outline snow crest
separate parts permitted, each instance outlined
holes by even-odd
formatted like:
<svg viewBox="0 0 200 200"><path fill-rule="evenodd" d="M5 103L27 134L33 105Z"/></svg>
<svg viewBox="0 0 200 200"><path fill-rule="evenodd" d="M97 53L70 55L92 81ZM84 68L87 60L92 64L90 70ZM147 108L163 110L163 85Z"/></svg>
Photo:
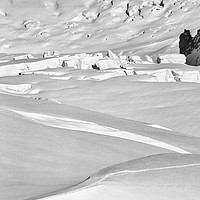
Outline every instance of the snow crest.
<svg viewBox="0 0 200 200"><path fill-rule="evenodd" d="M92 122L79 120L68 118L64 118L53 116L35 113L30 113L21 111L13 110L12 111L14 112L29 118L30 119L36 121L37 123L44 124L44 125L58 128L74 130L87 132L97 134L103 135L120 138L134 141L162 148L179 153L185 154L189 154L191 153L182 149L166 143L161 141L156 140L148 137L143 136L133 133L125 131L122 131L114 128L101 125Z"/></svg>

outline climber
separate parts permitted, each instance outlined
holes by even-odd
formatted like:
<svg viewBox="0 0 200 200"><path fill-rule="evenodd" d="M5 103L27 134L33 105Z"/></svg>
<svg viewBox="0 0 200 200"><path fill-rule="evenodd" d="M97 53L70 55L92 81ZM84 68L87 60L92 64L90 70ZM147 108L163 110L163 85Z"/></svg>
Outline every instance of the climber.
<svg viewBox="0 0 200 200"><path fill-rule="evenodd" d="M184 29L184 33L181 34L179 38L179 44L180 54L185 54L186 50L189 46L189 45L192 41L192 37L190 33L190 30L188 30Z"/></svg>

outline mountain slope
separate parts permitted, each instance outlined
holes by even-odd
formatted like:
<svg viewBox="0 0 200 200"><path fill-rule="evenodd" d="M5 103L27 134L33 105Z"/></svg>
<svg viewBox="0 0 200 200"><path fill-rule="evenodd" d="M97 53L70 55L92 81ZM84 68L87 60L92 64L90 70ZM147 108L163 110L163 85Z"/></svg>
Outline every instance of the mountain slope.
<svg viewBox="0 0 200 200"><path fill-rule="evenodd" d="M1 13L0 44L1 52L10 54L25 53L31 53L40 54L45 51L56 50L62 53L93 52L100 51L104 51L108 49L114 49L118 52L133 52L139 55L148 54L153 55L158 53L174 52L178 52L178 35L182 32L184 28L195 30L199 28L199 24L198 11L199 1L195 0L191 1L185 0L180 1L176 0L171 0L163 1L159 0L155 1L151 0L147 1L140 0L136 1L118 0L94 1L44 0L32 0L28 1L22 0L5 1L1 0ZM180 14L183 17L179 18Z"/></svg>
<svg viewBox="0 0 200 200"><path fill-rule="evenodd" d="M199 200L200 176L200 133L200 110L199 106L200 100L200 69L195 66L188 66L184 61L197 66L199 57L198 49L186 58L178 53L178 36L185 29L190 29L193 36L199 28L199 0L34 0L0 0L0 145L0 200L74 200L78 199L89 200L95 199L100 200L172 200Z"/></svg>

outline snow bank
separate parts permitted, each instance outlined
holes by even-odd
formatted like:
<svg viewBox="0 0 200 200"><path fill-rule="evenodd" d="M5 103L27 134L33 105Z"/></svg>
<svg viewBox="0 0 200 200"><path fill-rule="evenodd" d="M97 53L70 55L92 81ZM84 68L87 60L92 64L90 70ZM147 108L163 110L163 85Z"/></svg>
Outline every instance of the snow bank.
<svg viewBox="0 0 200 200"><path fill-rule="evenodd" d="M29 89L31 89L32 86L29 84L20 84L16 85L6 84L0 84L0 90L4 91L9 93L22 94L26 93Z"/></svg>
<svg viewBox="0 0 200 200"><path fill-rule="evenodd" d="M25 54L27 55L22 55L13 57L13 60L17 60L30 59L34 59L35 57L34 56L30 54Z"/></svg>
<svg viewBox="0 0 200 200"><path fill-rule="evenodd" d="M16 62L7 62L1 63L0 70L0 77L6 76L10 76L26 74L35 74L54 75L56 72L52 72L38 71L51 68L59 68L64 67L84 70L93 69L99 70L106 73L93 74L81 78L81 80L103 80L118 76L135 76L148 75L149 77L147 81L154 82L193 82L200 83L200 72L194 68L188 67L183 64L186 57L182 55L170 54L163 55L158 57L159 62L161 62L161 65L154 64L150 56L146 56L144 61L138 56L124 55L119 56L109 50L107 56L103 57L101 53L89 54L83 53L70 56L68 55L58 57L43 59L21 60L21 59L30 57L28 55L16 57ZM68 80L64 77L57 79L64 80ZM65 74L63 71L60 75Z"/></svg>
<svg viewBox="0 0 200 200"><path fill-rule="evenodd" d="M148 194L148 199L161 199L164 197L181 200L182 199L188 199L188 191L190 191L189 198L192 196L194 199L199 196L200 193L198 189L199 183L199 172L195 177L195 181L191 181L191 173L198 172L200 165L200 160L198 155L183 155L181 156L177 154L164 154L160 155L155 155L128 161L105 168L92 175L85 181L65 191L52 195L38 199L44 200L48 199L53 200L73 200L80 199L87 200L96 198L98 195L98 199L116 200L116 196L120 199L132 199L133 195L137 199L145 200ZM153 187L148 186L153 182ZM155 194L155 187L157 191Z"/></svg>
<svg viewBox="0 0 200 200"><path fill-rule="evenodd" d="M97 66L102 70L108 69L111 68L120 68L121 62L119 60L109 59L101 59L103 60L99 60L97 63Z"/></svg>
<svg viewBox="0 0 200 200"><path fill-rule="evenodd" d="M60 58L50 58L52 59L34 60L36 61L31 60L30 62L26 61L20 63L16 62L12 63L14 62L3 63L0 67L0 77L7 76L13 76L25 73L29 71L41 70L44 69L52 68L63 67L61 66L62 62L62 59Z"/></svg>
<svg viewBox="0 0 200 200"><path fill-rule="evenodd" d="M161 55L157 57L157 63L175 63L184 64L186 63L186 59L185 55L181 54L164 54L166 55Z"/></svg>
<svg viewBox="0 0 200 200"><path fill-rule="evenodd" d="M114 128L110 127L103 126L92 122L87 121L75 120L77 119L64 118L56 117L42 114L23 112L24 111L11 110L14 112L29 118L39 123L49 126L58 128L67 129L90 132L91 133L110 136L114 137L118 137L124 139L126 139L154 146L162 148L179 153L187 154L191 154L190 153L180 148L174 146L170 144L147 137L143 136L133 133L125 131L121 131Z"/></svg>

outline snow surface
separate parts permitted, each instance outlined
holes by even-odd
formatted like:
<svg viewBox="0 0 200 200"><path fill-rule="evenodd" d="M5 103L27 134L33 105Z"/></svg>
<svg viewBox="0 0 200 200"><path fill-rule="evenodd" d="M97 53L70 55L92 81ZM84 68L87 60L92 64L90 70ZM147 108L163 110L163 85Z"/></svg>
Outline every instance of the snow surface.
<svg viewBox="0 0 200 200"><path fill-rule="evenodd" d="M59 128L72 130L81 131L98 134L121 138L131 140L138 142L155 146L170 150L176 152L186 154L190 152L184 151L184 150L162 142L146 137L138 135L133 133L122 131L109 127L101 126L97 124L85 121L70 119L71 118L66 118L52 117L52 116L33 113L28 113L20 111L12 110L12 111L29 118L37 122L45 125L54 127Z"/></svg>
<svg viewBox="0 0 200 200"><path fill-rule="evenodd" d="M49 51L57 51L61 53L67 53L94 52L110 49L114 49L118 52L133 52L137 55L145 54L148 55L172 53L177 52L178 36L185 28L191 29L194 34L199 27L198 8L199 0L165 0L163 7L160 0L139 0L135 1L121 0L108 0L104 1L90 0L79 0L75 1L67 0L29 0L28 2L24 0L17 0L7 1L1 0L0 14L1 20L0 37L1 45L0 47L1 53L16 54L26 53L39 54Z"/></svg>
<svg viewBox="0 0 200 200"><path fill-rule="evenodd" d="M133 200L188 200L192 199L199 200L200 192L200 122L200 69L195 65L199 65L199 51L195 50L187 57L179 54L178 45L178 37L185 28L190 29L193 36L199 28L199 8L200 2L196 0L129 0L80 0L75 1L65 0L14 0L6 1L0 0L0 144L0 200L34 200L38 199L63 200L114 200L118 199Z"/></svg>

